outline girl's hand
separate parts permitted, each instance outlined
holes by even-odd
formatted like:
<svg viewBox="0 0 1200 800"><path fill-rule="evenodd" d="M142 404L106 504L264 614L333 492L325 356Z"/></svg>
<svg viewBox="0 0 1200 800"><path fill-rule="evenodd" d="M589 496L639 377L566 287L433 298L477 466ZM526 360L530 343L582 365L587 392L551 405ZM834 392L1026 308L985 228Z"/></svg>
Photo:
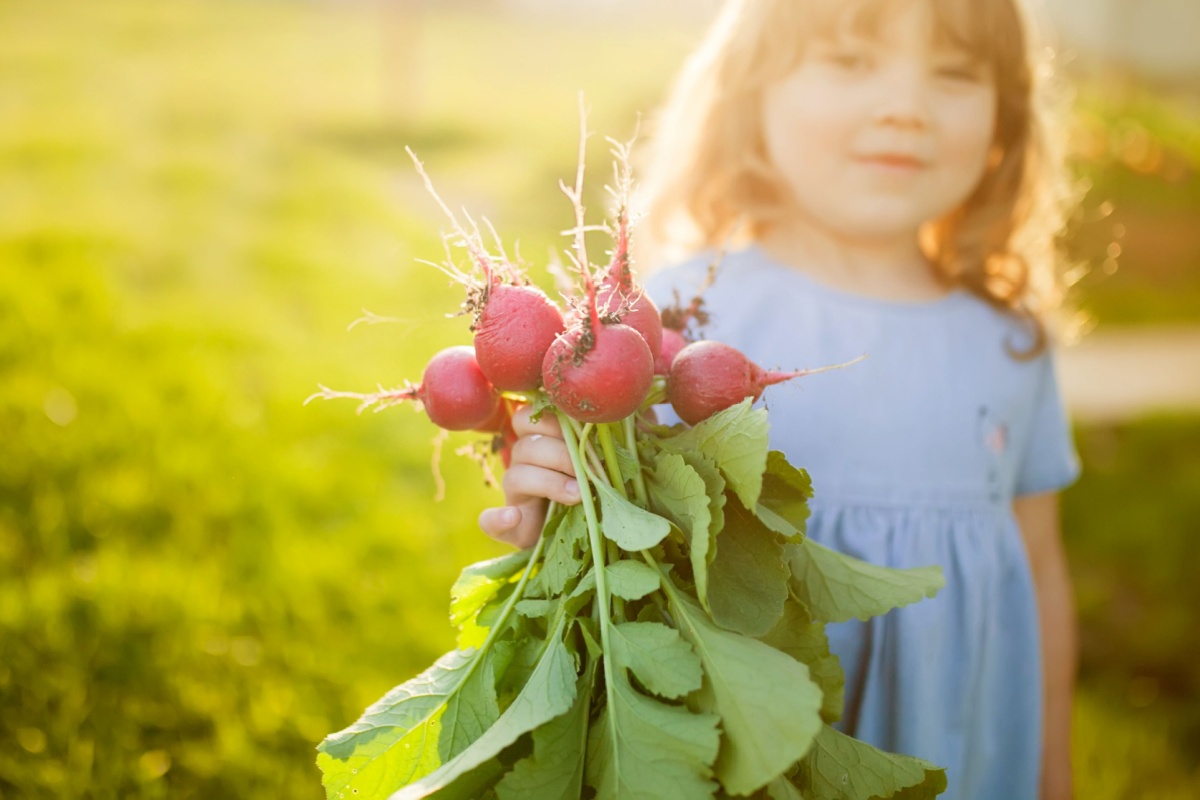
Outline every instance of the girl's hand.
<svg viewBox="0 0 1200 800"><path fill-rule="evenodd" d="M557 419L551 414L544 414L536 424L530 422L530 407L524 406L514 411L512 423L519 440L513 445L511 463L502 480L506 506L485 509L479 516L479 526L483 532L495 539L523 548L534 546L540 533L545 519L548 498L568 506L579 503L580 496L571 459Z"/></svg>

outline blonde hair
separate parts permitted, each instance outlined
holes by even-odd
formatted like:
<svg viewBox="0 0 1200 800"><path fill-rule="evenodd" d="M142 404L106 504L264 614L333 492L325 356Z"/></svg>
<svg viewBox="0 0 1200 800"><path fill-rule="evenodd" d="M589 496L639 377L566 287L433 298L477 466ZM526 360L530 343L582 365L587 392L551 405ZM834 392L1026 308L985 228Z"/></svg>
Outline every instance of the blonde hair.
<svg viewBox="0 0 1200 800"><path fill-rule="evenodd" d="M878 26L887 0L729 0L683 68L653 129L646 170L643 239L649 252L660 257L758 239L780 214L787 192L766 154L760 122L763 91L798 65L808 40L846 22L859 27ZM948 285L964 287L990 304L1030 323L1035 339L1032 348L1020 356L1037 355L1047 343L1051 314L1063 304L1066 283L1062 277L1059 238L1076 195L1067 177L1057 113L1059 105L1048 81L1051 73L1044 61L1049 51L1038 44L1031 18L1017 0L920 0L932 4L940 33L981 56L989 67L997 89L996 131L991 155L983 177L968 198L954 211L925 225L920 232L920 245L941 279Z"/></svg>

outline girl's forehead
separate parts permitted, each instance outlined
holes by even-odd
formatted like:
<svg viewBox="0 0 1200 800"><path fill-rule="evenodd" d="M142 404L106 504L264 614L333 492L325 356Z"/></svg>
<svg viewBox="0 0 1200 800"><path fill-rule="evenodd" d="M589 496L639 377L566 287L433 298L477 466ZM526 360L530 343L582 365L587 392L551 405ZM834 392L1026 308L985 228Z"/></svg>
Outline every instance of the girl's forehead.
<svg viewBox="0 0 1200 800"><path fill-rule="evenodd" d="M898 18L904 13L916 10L922 12L929 25L930 43L935 46L965 50L987 60L993 58L994 40L989 34L990 22L993 16L988 7L997 5L997 0L809 0L811 14L807 21L810 34L816 38L856 38L887 39Z"/></svg>

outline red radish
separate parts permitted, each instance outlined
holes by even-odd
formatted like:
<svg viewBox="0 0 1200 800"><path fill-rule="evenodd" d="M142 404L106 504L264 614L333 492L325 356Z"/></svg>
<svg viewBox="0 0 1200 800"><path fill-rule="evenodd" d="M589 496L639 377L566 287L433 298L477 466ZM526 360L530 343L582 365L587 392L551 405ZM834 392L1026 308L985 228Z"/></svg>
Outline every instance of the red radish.
<svg viewBox="0 0 1200 800"><path fill-rule="evenodd" d="M421 384L416 389L416 393L431 421L446 430L472 430L489 420L496 412L500 399L493 385L488 380L477 362L475 351L470 346L456 346L442 350L433 357L424 371Z"/></svg>
<svg viewBox="0 0 1200 800"><path fill-rule="evenodd" d="M597 302L602 315L615 314L621 324L634 328L645 340L653 357L657 359L663 339L663 329L661 317L658 309L648 295L630 281L624 286L609 273L605 278L598 291Z"/></svg>
<svg viewBox="0 0 1200 800"><path fill-rule="evenodd" d="M541 290L533 286L494 283L483 298L476 325L474 343L480 367L491 382L501 391L530 391L538 388L541 378L543 359L548 348L565 327L562 312Z"/></svg>
<svg viewBox="0 0 1200 800"><path fill-rule="evenodd" d="M473 429L478 432L500 434L511 428L512 424L512 420L511 415L512 411L510 403L502 398L501 399L491 417Z"/></svg>
<svg viewBox="0 0 1200 800"><path fill-rule="evenodd" d="M645 341L637 331L623 324L595 325L582 324L573 327L555 341L547 352L543 366L543 379L548 396L560 410L576 420L594 423L619 421L635 412L648 394L653 378L653 358Z"/></svg>
<svg viewBox="0 0 1200 800"><path fill-rule="evenodd" d="M667 398L678 416L688 424L694 425L718 412L737 404L748 397L757 400L766 387L798 377L845 366L861 359L844 364L807 370L787 372L762 369L734 347L715 341L700 341L688 345L681 350L672 363L667 384Z"/></svg>
<svg viewBox="0 0 1200 800"><path fill-rule="evenodd" d="M453 346L439 352L428 362L419 385L367 394L334 391L321 386L323 391L308 398L322 397L326 399L347 397L361 400L359 411L375 405L378 410L407 401L419 401L430 420L443 429L454 431L474 430L487 423L496 415L502 399L478 366L473 348L467 346Z"/></svg>
<svg viewBox="0 0 1200 800"><path fill-rule="evenodd" d="M662 344L658 355L655 360L655 375L668 375L672 364L678 354L689 342L679 330L663 327L662 332Z"/></svg>
<svg viewBox="0 0 1200 800"><path fill-rule="evenodd" d="M632 172L627 149L618 146L616 152L622 168L618 177L618 190L614 193L618 200L615 218L615 227L611 228L614 244L609 264L601 280L597 296L597 302L601 316L614 315L620 323L635 329L643 336L654 358L658 358L661 346L663 323L657 306L634 280L631 268L630 248L629 198L632 186Z"/></svg>
<svg viewBox="0 0 1200 800"><path fill-rule="evenodd" d="M474 315L472 329L479 366L499 391L531 391L538 388L543 357L550 343L566 328L561 311L539 288L529 284L518 266L509 261L502 247L499 259L494 258L484 247L477 228L470 233L460 225L456 217L435 191L427 174L411 149L406 148L429 192L448 217L460 242L466 249L482 276L482 281L476 275L464 272L449 260L437 267L453 279L467 287L468 296L463 308Z"/></svg>
<svg viewBox="0 0 1200 800"><path fill-rule="evenodd" d="M573 204L576 220L573 262L583 278L585 305L566 332L557 338L546 353L542 370L543 383L550 399L559 409L574 419L589 423L616 422L634 413L646 397L653 381L653 356L644 336L630 326L618 323L604 324L600 319L598 289L586 251L582 193L585 134L580 140L580 153L574 189L559 184ZM612 264L608 271L620 279L629 277L627 242L627 179L618 198L622 200Z"/></svg>
<svg viewBox="0 0 1200 800"><path fill-rule="evenodd" d="M557 338L546 353L542 371L543 382L549 398L562 411L576 420L594 423L619 421L637 410L648 393L654 376L654 358L644 337L632 327L620 323L604 324L600 320L596 285L588 271L583 270L587 306L583 313L564 334Z"/></svg>

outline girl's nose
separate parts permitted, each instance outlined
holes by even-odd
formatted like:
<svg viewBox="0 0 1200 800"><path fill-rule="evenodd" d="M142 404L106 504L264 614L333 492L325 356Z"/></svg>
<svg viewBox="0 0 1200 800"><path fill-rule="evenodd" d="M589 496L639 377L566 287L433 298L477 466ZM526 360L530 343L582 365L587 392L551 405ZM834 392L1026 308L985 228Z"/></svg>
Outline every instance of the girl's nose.
<svg viewBox="0 0 1200 800"><path fill-rule="evenodd" d="M879 100L876 113L876 122L906 129L922 129L928 125L929 119L926 78L922 70L906 66L895 65L888 73L885 80L880 82Z"/></svg>

